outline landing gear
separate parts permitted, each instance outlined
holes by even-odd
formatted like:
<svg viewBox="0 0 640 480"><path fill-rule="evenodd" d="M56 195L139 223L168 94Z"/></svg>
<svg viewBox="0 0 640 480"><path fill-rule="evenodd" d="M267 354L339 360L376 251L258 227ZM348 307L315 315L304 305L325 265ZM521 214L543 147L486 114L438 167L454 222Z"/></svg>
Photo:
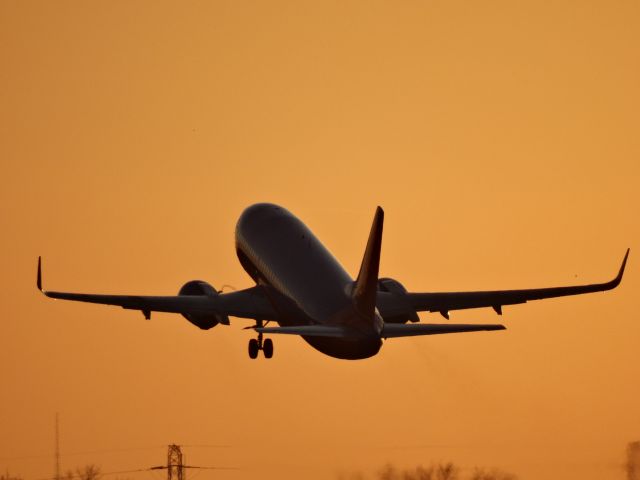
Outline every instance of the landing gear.
<svg viewBox="0 0 640 480"><path fill-rule="evenodd" d="M272 358L273 354L273 349L274 349L272 340L270 339L265 339L263 345L263 351L265 358L269 359Z"/></svg>
<svg viewBox="0 0 640 480"><path fill-rule="evenodd" d="M260 350L262 350L264 354L265 358L269 359L273 357L274 348L272 340L268 338L263 340L263 334L259 332L257 339L251 339L248 344L248 354L251 359L256 359ZM263 325L262 321L258 319L256 327L262 327Z"/></svg>
<svg viewBox="0 0 640 480"><path fill-rule="evenodd" d="M248 346L248 350L249 356L252 360L257 358L260 347L257 339L251 339L249 342Z"/></svg>

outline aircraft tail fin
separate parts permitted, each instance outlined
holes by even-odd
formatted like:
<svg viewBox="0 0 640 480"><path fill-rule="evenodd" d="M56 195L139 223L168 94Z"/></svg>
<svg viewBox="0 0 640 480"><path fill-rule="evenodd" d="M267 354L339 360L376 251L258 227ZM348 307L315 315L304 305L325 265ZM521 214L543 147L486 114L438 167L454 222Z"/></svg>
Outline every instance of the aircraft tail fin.
<svg viewBox="0 0 640 480"><path fill-rule="evenodd" d="M373 319L373 316L376 304L376 298L378 287L378 278L383 229L384 211L378 205L373 221L365 252L357 279L354 285L352 296L357 309L362 314Z"/></svg>

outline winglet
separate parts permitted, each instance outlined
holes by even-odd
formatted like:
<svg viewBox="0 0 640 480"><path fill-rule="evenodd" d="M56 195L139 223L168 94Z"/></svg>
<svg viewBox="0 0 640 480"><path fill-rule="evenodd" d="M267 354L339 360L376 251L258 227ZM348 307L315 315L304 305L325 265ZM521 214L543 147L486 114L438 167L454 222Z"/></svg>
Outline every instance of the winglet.
<svg viewBox="0 0 640 480"><path fill-rule="evenodd" d="M612 288L614 288L619 285L622 279L625 269L628 257L630 252L630 248L628 248L624 257L618 274L614 280L612 282Z"/></svg>
<svg viewBox="0 0 640 480"><path fill-rule="evenodd" d="M37 276L37 286L38 290L43 291L42 289L41 270L41 258L39 255L38 259Z"/></svg>
<svg viewBox="0 0 640 480"><path fill-rule="evenodd" d="M378 205L373 221L365 252L357 279L355 283L352 295L357 308L360 312L373 319L376 302L376 298L378 286L378 277L382 238L384 217L384 211Z"/></svg>

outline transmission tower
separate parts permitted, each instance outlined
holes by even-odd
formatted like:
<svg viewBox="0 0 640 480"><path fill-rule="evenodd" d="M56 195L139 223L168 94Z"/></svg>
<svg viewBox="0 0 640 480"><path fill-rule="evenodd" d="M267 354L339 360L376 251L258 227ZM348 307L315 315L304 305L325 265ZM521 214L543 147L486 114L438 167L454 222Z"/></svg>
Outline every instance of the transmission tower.
<svg viewBox="0 0 640 480"><path fill-rule="evenodd" d="M628 443L627 454L627 463L626 467L627 471L627 480L640 480L640 441Z"/></svg>
<svg viewBox="0 0 640 480"><path fill-rule="evenodd" d="M180 446L175 444L168 445L167 465L164 465L151 467L146 470L167 470L168 476L168 480L185 480L184 469L195 469L226 470L231 469L235 470L237 468L231 467L196 466L184 464L185 459ZM123 474L128 472L119 472Z"/></svg>
<svg viewBox="0 0 640 480"><path fill-rule="evenodd" d="M183 480L183 474L184 470L183 457L180 446L178 445L172 444L168 446L168 458L167 462L168 480Z"/></svg>
<svg viewBox="0 0 640 480"><path fill-rule="evenodd" d="M57 412L55 418L55 480L60 480L60 461L59 440L59 417Z"/></svg>

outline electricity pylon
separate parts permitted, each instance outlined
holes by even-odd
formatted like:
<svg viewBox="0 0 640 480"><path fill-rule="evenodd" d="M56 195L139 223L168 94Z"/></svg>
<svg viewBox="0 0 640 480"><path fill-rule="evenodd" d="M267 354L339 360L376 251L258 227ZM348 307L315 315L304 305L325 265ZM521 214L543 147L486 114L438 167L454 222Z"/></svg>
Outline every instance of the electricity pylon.
<svg viewBox="0 0 640 480"><path fill-rule="evenodd" d="M60 460L59 439L59 417L57 412L55 418L55 479L60 480Z"/></svg>
<svg viewBox="0 0 640 480"><path fill-rule="evenodd" d="M226 469L223 467L206 467L187 465L184 464L184 456L179 445L173 444L168 446L167 465L151 467L150 470L159 470L166 469L168 476L167 475L168 480L185 480L184 469Z"/></svg>
<svg viewBox="0 0 640 480"><path fill-rule="evenodd" d="M180 446L173 444L168 446L168 457L167 466L168 476L168 480L183 480L183 472L185 467L183 464L183 455L181 451Z"/></svg>

